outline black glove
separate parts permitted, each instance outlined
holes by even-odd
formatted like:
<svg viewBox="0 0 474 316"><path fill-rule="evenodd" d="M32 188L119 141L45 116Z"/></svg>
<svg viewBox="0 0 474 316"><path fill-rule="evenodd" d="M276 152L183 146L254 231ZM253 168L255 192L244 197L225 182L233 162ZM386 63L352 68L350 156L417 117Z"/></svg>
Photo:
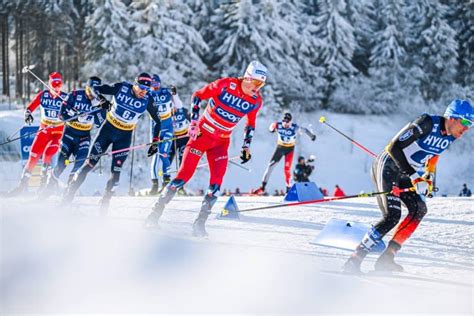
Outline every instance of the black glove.
<svg viewBox="0 0 474 316"><path fill-rule="evenodd" d="M172 95L176 95L177 94L177 90L176 86L172 85L169 86L171 87L169 87L172 94Z"/></svg>
<svg viewBox="0 0 474 316"><path fill-rule="evenodd" d="M24 114L24 118L25 124L30 125L33 123L34 119L32 115L30 110L26 109Z"/></svg>
<svg viewBox="0 0 474 316"><path fill-rule="evenodd" d="M240 155L241 163L244 164L250 160L251 158L250 149L247 147L243 147L241 151L241 157Z"/></svg>
<svg viewBox="0 0 474 316"><path fill-rule="evenodd" d="M109 102L103 95L100 95L96 98L98 98L99 102L98 106L105 110L109 110L111 106L110 100Z"/></svg>
<svg viewBox="0 0 474 316"><path fill-rule="evenodd" d="M310 136L312 141L315 141L316 139L316 135L313 134Z"/></svg>
<svg viewBox="0 0 474 316"><path fill-rule="evenodd" d="M158 145L156 144L152 144L149 148L148 150L147 157L150 157L154 155L158 152Z"/></svg>

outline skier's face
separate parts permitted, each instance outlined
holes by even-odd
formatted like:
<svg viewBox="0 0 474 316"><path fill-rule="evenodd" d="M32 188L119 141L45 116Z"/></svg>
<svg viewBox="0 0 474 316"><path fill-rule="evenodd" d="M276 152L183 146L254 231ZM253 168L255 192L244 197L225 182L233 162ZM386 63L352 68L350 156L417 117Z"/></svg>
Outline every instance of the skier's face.
<svg viewBox="0 0 474 316"><path fill-rule="evenodd" d="M289 128L291 124L291 120L283 120L282 122L282 126L285 128Z"/></svg>
<svg viewBox="0 0 474 316"><path fill-rule="evenodd" d="M49 84L52 89L53 94L58 95L59 95L62 87L62 81L58 80L50 80Z"/></svg>
<svg viewBox="0 0 474 316"><path fill-rule="evenodd" d="M467 130L469 130L470 126L466 126L468 122L469 121L455 118L448 118L446 122L446 129L449 135L451 135L456 138L458 138L462 136Z"/></svg>
<svg viewBox="0 0 474 316"><path fill-rule="evenodd" d="M244 78L242 81L242 89L245 94L249 95L253 95L257 93L265 84L265 82L263 81L258 80L249 78Z"/></svg>
<svg viewBox="0 0 474 316"><path fill-rule="evenodd" d="M134 94L139 98L144 98L146 95L148 91L148 89L144 86L135 84L133 87Z"/></svg>

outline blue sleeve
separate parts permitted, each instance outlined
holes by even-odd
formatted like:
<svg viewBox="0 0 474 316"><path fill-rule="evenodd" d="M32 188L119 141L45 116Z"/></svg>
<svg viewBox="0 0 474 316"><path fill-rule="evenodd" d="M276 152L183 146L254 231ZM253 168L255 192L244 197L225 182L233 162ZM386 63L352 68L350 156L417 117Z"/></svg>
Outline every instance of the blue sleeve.
<svg viewBox="0 0 474 316"><path fill-rule="evenodd" d="M73 110L73 108L75 100L75 91L73 91L68 95L66 100L62 102L60 111L60 115L62 120L65 121L69 120L77 114L71 115L70 115L68 110L71 110L75 112L77 112Z"/></svg>
<svg viewBox="0 0 474 316"><path fill-rule="evenodd" d="M154 131L154 137L156 129L159 132L161 128L161 121L159 116L157 107L154 106L154 101L152 97L150 96L148 100L147 109L148 112L152 118L155 122L156 123Z"/></svg>
<svg viewBox="0 0 474 316"><path fill-rule="evenodd" d="M121 87L122 87L123 83L119 82L120 83L116 83L112 86L106 84L94 87L94 91L99 94L112 95L114 95L119 92Z"/></svg>
<svg viewBox="0 0 474 316"><path fill-rule="evenodd" d="M100 127L104 121L105 121L106 117L107 110L103 109L101 109L101 110L95 113L94 114L94 124L96 127Z"/></svg>

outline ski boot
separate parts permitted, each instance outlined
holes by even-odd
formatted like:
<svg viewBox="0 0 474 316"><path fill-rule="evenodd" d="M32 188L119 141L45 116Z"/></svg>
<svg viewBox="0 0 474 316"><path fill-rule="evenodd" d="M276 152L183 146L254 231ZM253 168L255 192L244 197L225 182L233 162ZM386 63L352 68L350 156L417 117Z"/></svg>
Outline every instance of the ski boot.
<svg viewBox="0 0 474 316"><path fill-rule="evenodd" d="M260 187L251 191L251 194L258 195L264 195L265 191L264 187Z"/></svg>
<svg viewBox="0 0 474 316"><path fill-rule="evenodd" d="M403 272L404 270L403 266L402 266L394 261L395 254L387 248L387 249L377 260L374 267L376 271L395 272Z"/></svg>
<svg viewBox="0 0 474 316"><path fill-rule="evenodd" d="M343 267L341 272L346 274L361 275L363 274L361 270L361 266L362 260L356 255L352 255L346 262Z"/></svg>
<svg viewBox="0 0 474 316"><path fill-rule="evenodd" d="M202 203L201 209L197 218L193 224L193 237L207 237L208 234L205 228L205 224L207 220L213 206L217 200L217 194L220 188L220 186L216 184L211 184L209 187Z"/></svg>
<svg viewBox="0 0 474 316"><path fill-rule="evenodd" d="M152 179L152 186L149 192L150 197L151 196L154 196L158 194L158 179Z"/></svg>
<svg viewBox="0 0 474 316"><path fill-rule="evenodd" d="M14 197L22 194L26 192L28 188L28 183L31 176L31 173L27 171L22 175L20 182L17 187L8 192L6 196L10 197Z"/></svg>
<svg viewBox="0 0 474 316"><path fill-rule="evenodd" d="M201 212L200 214L193 224L193 236L196 237L206 237L209 235L208 234L205 228L205 223L207 219L209 213L205 213L208 214L205 216L201 215Z"/></svg>
<svg viewBox="0 0 474 316"><path fill-rule="evenodd" d="M99 203L100 207L100 215L104 216L107 214L110 202L111 199L114 194L114 192L112 191L108 191L106 190L103 197L102 198Z"/></svg>
<svg viewBox="0 0 474 316"><path fill-rule="evenodd" d="M162 185L163 185L161 189L160 188L159 193L163 192L164 188L170 183L170 176L168 175L164 175L163 177L163 181Z"/></svg>
<svg viewBox="0 0 474 316"><path fill-rule="evenodd" d="M179 188L180 188L184 185L184 181L179 179L175 179L168 184L160 195L151 212L147 217L143 226L148 229L160 229L159 220L161 216L163 212L166 205L174 196Z"/></svg>

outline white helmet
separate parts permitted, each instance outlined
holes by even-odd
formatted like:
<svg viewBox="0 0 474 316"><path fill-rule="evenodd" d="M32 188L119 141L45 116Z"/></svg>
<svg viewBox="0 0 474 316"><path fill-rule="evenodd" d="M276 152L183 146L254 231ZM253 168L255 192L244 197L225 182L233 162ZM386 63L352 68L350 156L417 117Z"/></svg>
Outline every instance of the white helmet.
<svg viewBox="0 0 474 316"><path fill-rule="evenodd" d="M267 77L267 69L264 65L257 61L252 61L248 66L245 72L244 77L244 78L249 79L255 79L260 81L265 82Z"/></svg>

